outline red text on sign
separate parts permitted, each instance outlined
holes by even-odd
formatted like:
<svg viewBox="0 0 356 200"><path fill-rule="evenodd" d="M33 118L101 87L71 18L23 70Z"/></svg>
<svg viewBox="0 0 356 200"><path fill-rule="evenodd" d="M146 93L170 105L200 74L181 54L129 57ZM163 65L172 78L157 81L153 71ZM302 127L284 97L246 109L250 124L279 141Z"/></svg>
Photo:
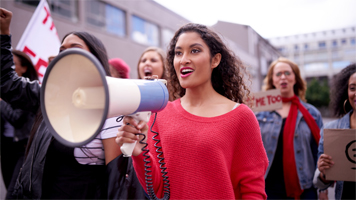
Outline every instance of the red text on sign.
<svg viewBox="0 0 356 200"><path fill-rule="evenodd" d="M280 95L276 96L268 95L267 94L268 104L280 102L281 100L281 96Z"/></svg>
<svg viewBox="0 0 356 200"><path fill-rule="evenodd" d="M259 106L264 106L265 104L264 97L263 97L256 99L256 104L257 108Z"/></svg>
<svg viewBox="0 0 356 200"><path fill-rule="evenodd" d="M268 95L263 97L257 98L256 97L256 101L255 103L256 107L262 106L266 106L266 104L269 105L281 102L281 97L280 95L276 96ZM264 99L266 98L267 100Z"/></svg>

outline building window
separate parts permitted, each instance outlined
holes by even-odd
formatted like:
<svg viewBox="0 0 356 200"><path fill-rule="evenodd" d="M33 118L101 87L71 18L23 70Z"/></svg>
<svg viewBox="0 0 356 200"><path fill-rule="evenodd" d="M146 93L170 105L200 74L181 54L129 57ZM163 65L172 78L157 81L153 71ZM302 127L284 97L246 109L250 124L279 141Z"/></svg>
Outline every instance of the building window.
<svg viewBox="0 0 356 200"><path fill-rule="evenodd" d="M40 1L41 0L29 0L31 1L27 0L16 0L16 2L20 2L25 4L37 7Z"/></svg>
<svg viewBox="0 0 356 200"><path fill-rule="evenodd" d="M337 41L335 40L333 41L332 42L332 47L337 47Z"/></svg>
<svg viewBox="0 0 356 200"><path fill-rule="evenodd" d="M284 47L279 47L278 50L280 53L284 53L285 49Z"/></svg>
<svg viewBox="0 0 356 200"><path fill-rule="evenodd" d="M351 38L350 41L351 46L352 45L356 45L356 39L355 38Z"/></svg>
<svg viewBox="0 0 356 200"><path fill-rule="evenodd" d="M300 59L299 54L294 54L294 61L295 63L299 63L300 61Z"/></svg>
<svg viewBox="0 0 356 200"><path fill-rule="evenodd" d="M78 21L77 10L78 3L77 1L67 0L48 0L49 5L51 10L51 12L60 14L62 16L69 18L74 22L76 22Z"/></svg>
<svg viewBox="0 0 356 200"><path fill-rule="evenodd" d="M348 61L334 61L332 64L333 68L336 69L340 69L344 68L352 63Z"/></svg>
<svg viewBox="0 0 356 200"><path fill-rule="evenodd" d="M304 65L304 69L308 72L316 71L327 70L329 66L329 64L325 62L311 62L313 63L308 63Z"/></svg>
<svg viewBox="0 0 356 200"><path fill-rule="evenodd" d="M126 34L126 23L125 12L122 10L108 4L106 4L106 30L111 33L121 36L125 36Z"/></svg>
<svg viewBox="0 0 356 200"><path fill-rule="evenodd" d="M107 4L103 2L95 0L90 0L92 1L86 1L87 9L86 15L86 19L87 23L100 28L101 29L113 34L120 36L125 36L126 34L126 21L125 12L122 10L109 4Z"/></svg>
<svg viewBox="0 0 356 200"><path fill-rule="evenodd" d="M323 42L319 42L318 44L320 49L321 48L326 48L326 44L323 40Z"/></svg>
<svg viewBox="0 0 356 200"><path fill-rule="evenodd" d="M174 31L167 29L163 29L162 32L162 39L163 43L162 45L163 49L167 49L168 46L170 42L174 35Z"/></svg>
<svg viewBox="0 0 356 200"><path fill-rule="evenodd" d="M294 48L296 51L299 49L298 45L295 45Z"/></svg>
<svg viewBox="0 0 356 200"><path fill-rule="evenodd" d="M51 11L51 13L55 13L60 15L66 18L70 19L74 22L77 22L78 20L78 11L77 13L78 7L78 1L76 0L47 0L48 3ZM25 4L37 7L40 1L41 0L16 0L16 2L20 2Z"/></svg>
<svg viewBox="0 0 356 200"><path fill-rule="evenodd" d="M307 50L308 50L309 47L308 44L304 44L304 49Z"/></svg>
<svg viewBox="0 0 356 200"><path fill-rule="evenodd" d="M346 45L347 43L346 39L342 39L341 42L342 45Z"/></svg>
<svg viewBox="0 0 356 200"><path fill-rule="evenodd" d="M158 26L143 19L139 17L133 15L132 18L132 32L131 36L133 40L139 43L154 46L159 46L159 31Z"/></svg>

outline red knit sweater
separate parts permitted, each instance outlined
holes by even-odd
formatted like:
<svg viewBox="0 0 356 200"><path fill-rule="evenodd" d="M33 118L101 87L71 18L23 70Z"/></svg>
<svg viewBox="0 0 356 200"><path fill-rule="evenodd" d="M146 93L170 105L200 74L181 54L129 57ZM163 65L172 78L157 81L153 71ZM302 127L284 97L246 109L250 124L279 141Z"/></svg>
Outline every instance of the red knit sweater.
<svg viewBox="0 0 356 200"><path fill-rule="evenodd" d="M202 117L191 114L184 110L180 103L180 99L173 102L169 102L166 108L157 114L157 118L152 130L158 132L164 154L170 185L171 199L266 199L264 176L268 165L268 161L262 141L258 123L254 114L246 105L242 104L233 110L225 114L214 117ZM153 133L148 131L148 142L150 151L152 171L155 192L159 197L163 197L163 179L160 172L156 150L152 139ZM133 163L140 182L146 190L145 175L143 158L143 154L133 157ZM148 124L150 128L153 121L154 114Z"/></svg>

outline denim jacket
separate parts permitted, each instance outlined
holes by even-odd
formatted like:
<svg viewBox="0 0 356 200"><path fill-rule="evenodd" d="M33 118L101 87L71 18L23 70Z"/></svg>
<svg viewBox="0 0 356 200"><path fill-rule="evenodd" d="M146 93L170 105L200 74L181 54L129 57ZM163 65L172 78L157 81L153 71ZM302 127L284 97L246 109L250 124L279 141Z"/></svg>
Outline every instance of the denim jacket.
<svg viewBox="0 0 356 200"><path fill-rule="evenodd" d="M313 181L314 173L316 168L317 156L317 145L310 130L308 125L304 119L302 113L298 110L295 130L294 141L294 151L296 162L296 167L300 185L302 189L307 189L313 186ZM263 142L267 155L269 161L269 165L266 172L265 177L266 178L272 164L277 147L279 135L281 131L282 125L282 117L275 111L264 111L256 114L260 127ZM303 106L305 107L315 120L320 129L323 126L322 119L320 112L313 106L300 100Z"/></svg>
<svg viewBox="0 0 356 200"><path fill-rule="evenodd" d="M332 121L326 124L321 130L321 136L319 144L318 153L318 157L319 159L320 155L324 153L324 149L323 145L324 141L323 142L324 129L350 129L350 117L353 111L352 109L350 112L340 119ZM315 174L314 181L314 185L318 188L322 190L326 189L334 183L332 182L329 184L325 184L318 178L320 173L319 171ZM343 181L338 181L336 182L335 191L335 199L341 199L342 194L343 190Z"/></svg>

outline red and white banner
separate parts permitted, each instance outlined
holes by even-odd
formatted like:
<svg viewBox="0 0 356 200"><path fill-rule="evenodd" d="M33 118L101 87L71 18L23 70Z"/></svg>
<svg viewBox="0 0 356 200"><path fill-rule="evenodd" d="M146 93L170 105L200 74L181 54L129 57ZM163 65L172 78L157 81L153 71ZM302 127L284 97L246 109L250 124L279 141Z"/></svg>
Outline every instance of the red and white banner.
<svg viewBox="0 0 356 200"><path fill-rule="evenodd" d="M44 75L48 64L48 58L51 56L55 56L58 54L60 46L60 41L52 18L50 13L50 9L48 4L46 0L41 0L35 11L20 40L16 48L16 49L24 52L28 54L34 64L39 76L40 81L42 81Z"/></svg>

